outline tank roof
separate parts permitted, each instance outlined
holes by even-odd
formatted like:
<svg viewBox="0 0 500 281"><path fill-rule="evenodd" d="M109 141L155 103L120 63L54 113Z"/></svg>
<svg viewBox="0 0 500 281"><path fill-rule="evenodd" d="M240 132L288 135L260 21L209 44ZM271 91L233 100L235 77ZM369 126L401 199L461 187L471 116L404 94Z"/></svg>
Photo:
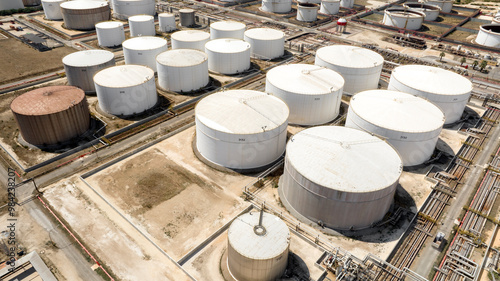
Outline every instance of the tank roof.
<svg viewBox="0 0 500 281"><path fill-rule="evenodd" d="M205 48L211 51L221 53L236 53L243 52L250 49L250 43L244 41L244 40L228 38L220 38L222 39L218 39L212 40L210 41L205 44Z"/></svg>
<svg viewBox="0 0 500 281"><path fill-rule="evenodd" d="M345 45L335 45L331 46L323 47L317 50L316 55L325 61L332 64L345 67L352 68L371 68L382 65L385 59L379 54L375 52L365 48L353 46Z"/></svg>
<svg viewBox="0 0 500 281"><path fill-rule="evenodd" d="M440 68L422 65L403 65L395 68L392 72L392 77L409 87L422 91L439 95L460 95L470 93L472 90L472 83L466 78L456 73Z"/></svg>
<svg viewBox="0 0 500 281"><path fill-rule="evenodd" d="M116 28L122 26L123 26L123 24L122 22L114 21L103 21L105 22L100 22L95 25L96 28L106 29L107 28Z"/></svg>
<svg viewBox="0 0 500 281"><path fill-rule="evenodd" d="M84 91L74 86L51 86L37 89L24 93L13 100L10 106L12 111L18 114L35 116L38 115L45 115L64 111L73 106L80 103L85 97Z"/></svg>
<svg viewBox="0 0 500 281"><path fill-rule="evenodd" d="M403 165L400 156L392 146L377 137L363 131L345 127L333 126L320 126L304 130L291 137L286 148L286 156L293 167L310 181L327 188L352 193L359 193L372 192L384 189L398 181L401 174Z"/></svg>
<svg viewBox="0 0 500 281"><path fill-rule="evenodd" d="M214 22L210 24L210 27L219 30L223 30L228 31L244 29L246 28L246 25L243 23L235 21L227 20L229 21L220 21Z"/></svg>
<svg viewBox="0 0 500 281"><path fill-rule="evenodd" d="M157 37L151 36L142 36L140 37L136 37L125 40L122 44L123 49L124 48L136 50L150 50L157 49L163 47L167 45L167 41L165 39Z"/></svg>
<svg viewBox="0 0 500 281"><path fill-rule="evenodd" d="M207 96L198 103L195 109L196 118L205 125L213 129L227 133L238 134L256 134L275 129L288 121L289 110L286 104L280 99L262 92L250 90L228 90L230 91L220 92Z"/></svg>
<svg viewBox="0 0 500 281"><path fill-rule="evenodd" d="M275 29L269 28L254 28L246 31L245 30L245 35L249 37L254 39L267 40L274 40L284 38L284 32Z"/></svg>
<svg viewBox="0 0 500 281"><path fill-rule="evenodd" d="M112 52L104 50L85 50L83 51L75 52L65 56L62 60L63 64L70 66L77 67L82 67L93 66L103 64L108 62L114 59L114 55Z"/></svg>
<svg viewBox="0 0 500 281"><path fill-rule="evenodd" d="M175 17L175 14L171 13L162 13L158 14L158 17Z"/></svg>
<svg viewBox="0 0 500 281"><path fill-rule="evenodd" d="M351 98L350 104L350 108L360 117L375 125L393 130L404 132L426 132L433 131L442 127L444 123L445 119L444 113L434 104L420 97L405 93L396 91L384 90L369 90L357 94Z"/></svg>
<svg viewBox="0 0 500 281"><path fill-rule="evenodd" d="M206 32L198 30L184 30L182 31L178 31L171 34L171 38L175 40L181 41L185 41L190 42L206 40L210 38L210 34Z"/></svg>
<svg viewBox="0 0 500 281"><path fill-rule="evenodd" d="M342 89L345 82L342 76L338 73L332 70L320 66L305 64L289 64L275 67L268 71L266 76L268 81L273 85L281 89L289 92L307 95L321 95Z"/></svg>
<svg viewBox="0 0 500 281"><path fill-rule="evenodd" d="M290 232L287 226L282 220L275 216L268 213L263 213L262 225L263 225L266 231L265 235L259 235L254 232L254 226L258 225L260 214L259 212L250 212L237 217L232 223L228 230L228 241L233 248L240 254L248 258L259 260L271 259L282 254L288 249L290 242Z"/></svg>
<svg viewBox="0 0 500 281"><path fill-rule="evenodd" d="M108 3L103 1L90 1L79 0L75 1L70 1L64 2L60 4L60 7L67 9L83 10L88 9L93 9L105 6L108 6Z"/></svg>
<svg viewBox="0 0 500 281"><path fill-rule="evenodd" d="M156 57L157 62L163 65L178 67L185 67L190 66L197 65L203 62L207 61L208 57L205 53L198 50L190 49L175 49L164 52L160 54Z"/></svg>
<svg viewBox="0 0 500 281"><path fill-rule="evenodd" d="M154 21L154 17L150 15L133 15L135 16L131 16L127 19L130 21L140 22L143 21L149 21L153 19Z"/></svg>
<svg viewBox="0 0 500 281"><path fill-rule="evenodd" d="M179 12L182 13L191 13L195 11L192 9L186 8L184 9L180 9Z"/></svg>
<svg viewBox="0 0 500 281"><path fill-rule="evenodd" d="M99 85L106 87L115 88L119 88L135 86L142 84L147 81L154 79L154 71L150 68L145 66L139 65L132 65L122 65L110 67L100 71L94 76L94 82Z"/></svg>

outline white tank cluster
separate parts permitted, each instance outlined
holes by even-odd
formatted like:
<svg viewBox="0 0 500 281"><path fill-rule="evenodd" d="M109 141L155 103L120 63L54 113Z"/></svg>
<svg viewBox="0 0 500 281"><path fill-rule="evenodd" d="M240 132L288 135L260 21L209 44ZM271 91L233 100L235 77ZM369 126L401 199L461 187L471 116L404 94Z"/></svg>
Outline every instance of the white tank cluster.
<svg viewBox="0 0 500 281"><path fill-rule="evenodd" d="M500 46L500 24L487 24L481 26L477 36L475 40L476 43L485 46L499 48Z"/></svg>
<svg viewBox="0 0 500 281"><path fill-rule="evenodd" d="M340 2L340 6L344 8L351 9L354 7L354 0L341 0Z"/></svg>
<svg viewBox="0 0 500 281"><path fill-rule="evenodd" d="M195 108L196 132L196 148L202 157L213 163L230 169L243 170L259 169L272 163L281 157L285 149L289 111L285 103L277 98L262 92L247 90L231 90L210 95L201 100Z"/></svg>
<svg viewBox="0 0 500 281"><path fill-rule="evenodd" d="M119 116L128 116L141 113L153 107L157 102L157 97L154 72L151 68L145 66L135 65L121 65L107 68L98 72L94 77L94 81L98 100L99 108L106 113Z"/></svg>
<svg viewBox="0 0 500 281"><path fill-rule="evenodd" d="M210 33L198 30L185 30L181 31L174 32L171 36L171 45L172 49L193 49L203 51L205 51L205 45L210 39Z"/></svg>
<svg viewBox="0 0 500 281"><path fill-rule="evenodd" d="M323 47L317 50L315 60L315 64L321 66L334 70L341 74L345 81L344 88L344 93L355 94L364 90L377 89L384 61L384 59L380 54L368 49L360 47L345 45L335 45L331 46Z"/></svg>
<svg viewBox="0 0 500 281"><path fill-rule="evenodd" d="M289 122L293 124L304 125L317 125L327 123L337 117L339 113L343 88L344 84L344 80L341 75L334 71L320 66L305 64L290 64L275 67L268 71L266 77L266 84L265 91L276 96L284 101L290 109L290 115Z"/></svg>
<svg viewBox="0 0 500 281"><path fill-rule="evenodd" d="M425 17L424 13L419 11L409 10L402 8L389 8L384 11L383 25L393 26L398 28L402 28L410 30L416 30L420 29L423 23Z"/></svg>
<svg viewBox="0 0 500 281"><path fill-rule="evenodd" d="M223 38L227 38L242 39L244 38L244 33L247 26L243 23L235 21L228 20L226 21L220 21L214 22L210 24L210 36L211 40Z"/></svg>
<svg viewBox="0 0 500 281"><path fill-rule="evenodd" d="M175 15L170 13L162 13L158 15L159 25L159 30L162 32L169 32L173 31L177 29L175 19Z"/></svg>
<svg viewBox="0 0 500 281"><path fill-rule="evenodd" d="M401 158L391 145L377 137L357 129L335 126L321 126L304 130L294 135L289 141L286 148L285 166L279 189L280 198L287 209L299 219L323 224L331 228L343 230L354 230L367 228L382 219L390 208L402 170Z"/></svg>
<svg viewBox="0 0 500 281"><path fill-rule="evenodd" d="M418 2L422 2L430 5L434 5L440 7L442 12L446 13L450 13L452 11L453 5L454 0L421 0Z"/></svg>
<svg viewBox="0 0 500 281"><path fill-rule="evenodd" d="M311 22L316 21L319 7L318 4L308 3L298 3L297 6L297 14L296 19L299 21L307 22Z"/></svg>
<svg viewBox="0 0 500 281"><path fill-rule="evenodd" d="M408 2L403 4L403 7L413 10L417 11L422 12L426 15L425 16L424 20L431 21L435 21L439 15L440 11L441 13L441 9L439 6L428 4L416 2Z"/></svg>
<svg viewBox="0 0 500 281"><path fill-rule="evenodd" d="M466 78L456 73L436 67L420 65L403 65L395 68L392 73L388 87L388 90L394 90L404 92L425 98L437 105L444 113L446 119L445 124L449 124L458 121L461 117L472 91L472 83Z"/></svg>
<svg viewBox="0 0 500 281"><path fill-rule="evenodd" d="M207 85L209 81L208 68L208 57L205 53L198 50L190 49L176 49L161 53L156 57L158 76L158 84L161 89L177 92L188 92L198 90Z"/></svg>
<svg viewBox="0 0 500 281"><path fill-rule="evenodd" d="M133 38L126 40L122 43L124 58L126 64L134 64L147 66L157 72L156 60L156 56L163 52L167 51L168 48L166 39L161 38L152 36L145 36Z"/></svg>
<svg viewBox="0 0 500 281"><path fill-rule="evenodd" d="M179 11L180 25L184 27L191 27L195 25L195 11L192 9L180 9Z"/></svg>
<svg viewBox="0 0 500 281"><path fill-rule="evenodd" d="M23 9L24 7L23 1L21 0L0 0L0 11L4 10L19 9Z"/></svg>
<svg viewBox="0 0 500 281"><path fill-rule="evenodd" d="M266 59L268 60L280 57L284 55L284 48L285 36L284 32L275 29L267 28L256 28L245 31L244 36L244 40L250 44L251 48L251 54L255 57L261 59Z"/></svg>
<svg viewBox="0 0 500 281"><path fill-rule="evenodd" d="M62 60L68 81L68 85L79 87L86 93L95 93L95 87L93 79L94 75L101 70L115 65L114 54L111 52L103 50L84 50L67 55Z"/></svg>
<svg viewBox="0 0 500 281"><path fill-rule="evenodd" d="M205 52L208 56L208 64L209 70L215 72L223 74L237 74L245 71L250 68L250 43L238 39L222 38L224 39L218 39L212 40L205 44Z"/></svg>
<svg viewBox="0 0 500 281"><path fill-rule="evenodd" d="M155 36L156 32L154 22L154 17L149 15L136 15L128 18L129 25L130 31L130 37L149 36Z"/></svg>
<svg viewBox="0 0 500 281"><path fill-rule="evenodd" d="M155 16L155 0L113 0L113 17L120 19L125 20L134 15L148 15Z"/></svg>
<svg viewBox="0 0 500 281"><path fill-rule="evenodd" d="M287 13L291 12L292 8L292 0L262 0L262 3L261 10L265 12L276 13Z"/></svg>
<svg viewBox="0 0 500 281"><path fill-rule="evenodd" d="M360 129L376 135L388 141L398 152L401 157L404 166L412 166L421 164L430 159L434 151L437 141L445 120L443 112L437 106L426 100L420 97L401 92L384 90L370 90L359 93L351 98L350 104L346 120L345 126L356 129Z"/></svg>
<svg viewBox="0 0 500 281"><path fill-rule="evenodd" d="M46 19L51 20L62 20L63 18L60 6L60 4L66 1L67 0L42 0L42 5Z"/></svg>
<svg viewBox="0 0 500 281"><path fill-rule="evenodd" d="M69 29L82 30L91 30L95 29L95 25L100 22L110 20L110 8L107 2L103 1L69 1L61 3L60 2L60 6L65 27Z"/></svg>
<svg viewBox="0 0 500 281"><path fill-rule="evenodd" d="M321 2L320 9L320 13L328 15L337 15L340 9L340 0L322 0Z"/></svg>
<svg viewBox="0 0 500 281"><path fill-rule="evenodd" d="M96 24L95 27L99 46L106 47L113 47L120 46L125 39L124 26L122 22L114 21L107 21L101 22Z"/></svg>
<svg viewBox="0 0 500 281"><path fill-rule="evenodd" d="M249 212L236 218L231 224L228 230L228 268L230 273L236 280L257 281L272 281L277 280L282 276L285 271L287 266L290 242L290 232L286 224L280 218L268 213Z"/></svg>

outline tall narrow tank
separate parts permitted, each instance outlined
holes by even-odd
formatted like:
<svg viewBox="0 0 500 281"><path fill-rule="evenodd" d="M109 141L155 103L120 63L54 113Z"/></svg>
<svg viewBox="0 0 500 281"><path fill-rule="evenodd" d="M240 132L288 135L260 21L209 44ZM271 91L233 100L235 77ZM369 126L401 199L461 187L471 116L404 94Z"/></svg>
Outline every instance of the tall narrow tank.
<svg viewBox="0 0 500 281"><path fill-rule="evenodd" d="M292 11L292 0L262 0L262 3L261 10L265 12L276 13L288 13Z"/></svg>
<svg viewBox="0 0 500 281"><path fill-rule="evenodd" d="M334 15L338 14L340 7L340 0L322 0L321 3L320 9L320 13L328 15Z"/></svg>
<svg viewBox="0 0 500 281"><path fill-rule="evenodd" d="M4 10L19 9L23 9L24 7L23 1L21 0L0 0L0 11Z"/></svg>
<svg viewBox="0 0 500 281"><path fill-rule="evenodd" d="M210 40L210 34L206 32L198 30L184 30L182 31L177 31L171 35L171 43L172 49L194 49L202 51L205 51L205 44Z"/></svg>
<svg viewBox="0 0 500 281"><path fill-rule="evenodd" d="M93 78L96 73L101 70L115 65L114 54L111 52L103 50L84 50L67 55L62 59L69 85L79 87L87 93L95 93L95 88Z"/></svg>
<svg viewBox="0 0 500 281"><path fill-rule="evenodd" d="M346 8L348 9L352 9L354 6L354 0L341 0L340 3L340 7Z"/></svg>
<svg viewBox="0 0 500 281"><path fill-rule="evenodd" d="M115 18L125 20L134 15L149 15L154 16L156 12L155 11L155 0L113 0L113 15Z"/></svg>
<svg viewBox="0 0 500 281"><path fill-rule="evenodd" d="M255 57L261 59L272 59L280 57L284 55L284 49L285 35L282 31L270 28L256 28L245 31L244 36L244 40L251 44L251 54Z"/></svg>
<svg viewBox="0 0 500 281"><path fill-rule="evenodd" d="M96 23L95 27L97 35L98 41L99 46L106 47L113 47L120 46L125 39L124 27L123 23L116 21L108 21L104 22Z"/></svg>
<svg viewBox="0 0 500 281"><path fill-rule="evenodd" d="M389 8L384 11L383 25L393 26L398 28L402 28L410 30L416 30L420 29L426 15L422 12L412 10L408 10L403 8Z"/></svg>
<svg viewBox="0 0 500 281"><path fill-rule="evenodd" d="M214 22L210 24L210 31L211 39L213 40L215 39L226 38L243 39L246 26L245 24L240 22L228 20L229 21L220 21Z"/></svg>
<svg viewBox="0 0 500 281"><path fill-rule="evenodd" d="M158 15L159 23L159 30L162 32L170 32L176 30L177 28L176 29L175 15L170 13L162 13Z"/></svg>
<svg viewBox="0 0 500 281"><path fill-rule="evenodd" d="M90 126L90 115L87 101L84 93L82 90L72 86L51 86L37 89L27 92L15 98L10 105L11 110L20 129L20 133L24 140L31 144L39 146L61 144L70 141L80 136L88 130Z"/></svg>
<svg viewBox="0 0 500 281"><path fill-rule="evenodd" d="M297 8L297 15L296 19L299 21L307 22L311 22L316 21L317 17L318 9L319 8L317 4L307 3L298 3Z"/></svg>
<svg viewBox="0 0 500 281"><path fill-rule="evenodd" d="M422 2L430 5L434 5L440 7L442 12L446 13L450 13L452 11L453 5L453 0L421 0L418 2Z"/></svg>
<svg viewBox="0 0 500 281"><path fill-rule="evenodd" d="M355 94L361 91L373 89L377 89L384 61L384 59L380 54L368 49L360 47L345 45L333 45L318 49L316 53L315 64L329 68L341 74L345 81L344 88L344 93Z"/></svg>
<svg viewBox="0 0 500 281"><path fill-rule="evenodd" d="M404 166L412 166L421 164L430 159L433 153L440 133L444 124L445 119L444 114L437 106L426 100L420 97L401 92L384 90L370 90L362 92L351 98L345 126L356 129L360 129L376 135L388 141L399 153L402 159Z"/></svg>
<svg viewBox="0 0 500 281"><path fill-rule="evenodd" d="M290 123L301 125L317 125L327 123L337 117L340 109L344 80L341 75L334 71L324 67L306 64L289 64L275 67L268 71L266 77L266 92L281 98L287 104L290 109Z"/></svg>
<svg viewBox="0 0 500 281"><path fill-rule="evenodd" d="M392 73L388 87L388 90L394 90L404 92L425 98L437 105L444 112L446 120L444 124L449 124L458 121L461 117L472 91L472 83L466 78L454 72L435 67L420 65L403 65L395 68Z"/></svg>
<svg viewBox="0 0 500 281"><path fill-rule="evenodd" d="M250 44L242 40L236 39L222 38L224 39L218 39L212 40L205 44L205 52L208 56L208 66L210 71L225 74L235 74L243 72L250 68Z"/></svg>
<svg viewBox="0 0 500 281"><path fill-rule="evenodd" d="M262 92L247 90L231 90L210 95L201 100L195 108L196 134L196 148L203 158L222 167L239 170L246 170L257 169L268 166L281 157L284 152L286 139L289 110L284 102L275 97Z"/></svg>
<svg viewBox="0 0 500 281"><path fill-rule="evenodd" d="M416 2L408 2L403 4L403 7L425 13L425 17L424 20L431 21L435 21L439 15L441 9L439 6L422 3Z"/></svg>
<svg viewBox="0 0 500 281"><path fill-rule="evenodd" d="M180 21L180 25L184 27L191 27L195 25L195 11L192 9L180 9L179 12Z"/></svg>
<svg viewBox="0 0 500 281"><path fill-rule="evenodd" d="M147 36L155 36L156 32L154 22L154 17L149 15L135 15L137 16L132 16L128 18L129 25L130 29L130 36L132 37Z"/></svg>
<svg viewBox="0 0 500 281"><path fill-rule="evenodd" d="M228 268L230 273L236 280L257 281L273 281L282 276L287 266L290 241L290 232L286 224L280 218L268 213L249 212L236 218L231 224L228 231Z"/></svg>
<svg viewBox="0 0 500 281"><path fill-rule="evenodd" d="M22 0L22 1L25 7L26 6L37 6L41 4L41 0Z"/></svg>
<svg viewBox="0 0 500 281"><path fill-rule="evenodd" d="M67 0L42 0L42 5L45 15L46 19L51 20L62 20L63 18L60 6L60 4L66 1Z"/></svg>
<svg viewBox="0 0 500 281"><path fill-rule="evenodd" d="M180 92L188 92L197 90L207 85L209 81L208 68L208 56L202 51L191 49L176 49L161 53L156 57L158 74L158 84L160 88L171 91Z"/></svg>
<svg viewBox="0 0 500 281"><path fill-rule="evenodd" d="M397 185L402 171L402 165L401 158L391 145L377 137L357 129L335 126L322 126L306 129L292 136L287 145L286 150L284 172L278 189L281 201L287 209L291 213L299 219L308 223L322 223L327 227L343 230L354 230L367 228L383 219L392 204Z"/></svg>
<svg viewBox="0 0 500 281"><path fill-rule="evenodd" d="M158 97L156 91L154 72L151 68L145 66L135 65L120 65L107 68L97 73L94 77L95 86L98 99L99 108L106 113L119 116L128 116L141 113L153 107L157 102Z"/></svg>
<svg viewBox="0 0 500 281"><path fill-rule="evenodd" d="M500 47L500 24L487 24L481 26L477 36L475 40L477 44L479 44L485 46L493 47L498 48Z"/></svg>
<svg viewBox="0 0 500 281"><path fill-rule="evenodd" d="M72 1L64 2L60 4L62 14L64 21L65 27L69 29L82 30L91 30L95 29L95 25L100 22L110 20L110 8L107 2L99 1Z"/></svg>
<svg viewBox="0 0 500 281"><path fill-rule="evenodd" d="M151 36L143 36L129 39L123 42L122 44L125 61L126 64L134 64L147 66L157 72L156 60L156 56L163 52L167 51L168 48L166 40L162 38Z"/></svg>

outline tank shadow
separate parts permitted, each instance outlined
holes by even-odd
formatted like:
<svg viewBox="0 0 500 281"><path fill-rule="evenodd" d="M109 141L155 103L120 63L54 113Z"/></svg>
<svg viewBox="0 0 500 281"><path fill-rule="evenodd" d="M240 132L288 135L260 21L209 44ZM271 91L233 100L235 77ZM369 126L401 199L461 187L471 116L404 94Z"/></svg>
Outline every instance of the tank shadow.
<svg viewBox="0 0 500 281"><path fill-rule="evenodd" d="M281 278L281 279L290 280L309 280L310 278L310 273L308 268L306 264L299 256L292 252L289 252L288 260L288 264L285 272Z"/></svg>

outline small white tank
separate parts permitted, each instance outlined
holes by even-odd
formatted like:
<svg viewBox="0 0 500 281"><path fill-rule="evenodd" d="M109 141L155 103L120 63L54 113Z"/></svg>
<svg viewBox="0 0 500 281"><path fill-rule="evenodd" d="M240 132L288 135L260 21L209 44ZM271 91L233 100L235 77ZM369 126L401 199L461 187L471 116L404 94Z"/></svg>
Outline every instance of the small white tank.
<svg viewBox="0 0 500 281"><path fill-rule="evenodd" d="M354 0L341 0L340 5L340 6L344 8L351 9L354 7Z"/></svg>
<svg viewBox="0 0 500 281"><path fill-rule="evenodd" d="M408 2L403 4L403 7L417 11L422 12L425 14L425 20L430 21L435 21L438 17L441 11L441 9L439 6L422 3L414 2Z"/></svg>
<svg viewBox="0 0 500 281"><path fill-rule="evenodd" d="M121 65L107 68L97 73L94 77L94 81L98 100L99 108L106 113L119 116L128 116L141 113L153 107L157 102L157 95L156 91L154 71L148 67L137 65Z"/></svg>
<svg viewBox="0 0 500 281"><path fill-rule="evenodd" d="M211 40L223 38L243 39L246 26L245 24L240 22L228 20L229 21L220 21L214 22L210 24L210 35Z"/></svg>
<svg viewBox="0 0 500 281"><path fill-rule="evenodd" d="M159 23L159 30L162 32L170 32L176 30L177 28L176 29L175 15L170 13L162 13L158 15Z"/></svg>
<svg viewBox="0 0 500 281"><path fill-rule="evenodd" d="M130 16L139 15L149 15L154 16L156 12L155 11L155 0L113 0L113 16L118 19L127 20Z"/></svg>
<svg viewBox="0 0 500 281"><path fill-rule="evenodd" d="M318 6L317 4L307 3L299 3L297 6L297 15L296 19L299 21L308 22L312 22L317 20Z"/></svg>
<svg viewBox="0 0 500 281"><path fill-rule="evenodd" d="M209 81L208 68L208 56L202 51L191 49L176 49L161 53L156 57L158 74L158 84L161 89L177 92L188 92L198 90L207 85Z"/></svg>
<svg viewBox="0 0 500 281"><path fill-rule="evenodd" d="M67 79L69 85L78 87L87 93L95 93L95 88L93 78L96 73L101 70L115 65L114 55L112 52L103 50L84 50L66 55L62 60L65 70Z"/></svg>
<svg viewBox="0 0 500 281"><path fill-rule="evenodd" d="M425 16L426 15L422 12L412 10L408 10L403 8L389 8L384 11L383 25L393 26L398 28L402 28L410 30L416 30L420 29L423 23Z"/></svg>
<svg viewBox="0 0 500 281"><path fill-rule="evenodd" d="M128 18L129 25L130 29L130 36L132 37L147 36L155 36L156 34L154 23L154 17L149 15L135 15L137 16L132 16Z"/></svg>
<svg viewBox="0 0 500 281"><path fill-rule="evenodd" d="M198 30L184 30L182 31L177 31L171 35L171 43L172 49L194 49L202 51L205 51L205 44L210 40L210 34L206 32Z"/></svg>
<svg viewBox="0 0 500 281"><path fill-rule="evenodd" d="M106 47L113 47L120 46L125 39L124 27L123 23L116 21L108 21L104 22L100 22L95 25L98 41L99 46Z"/></svg>
<svg viewBox="0 0 500 281"><path fill-rule="evenodd" d="M318 4L318 6L321 2L321 0L297 0L298 3L307 3Z"/></svg>
<svg viewBox="0 0 500 281"><path fill-rule="evenodd" d="M272 59L283 56L284 52L284 48L285 36L284 32L275 29L267 28L256 28L245 31L244 36L244 40L251 44L251 53L253 57L261 59Z"/></svg>
<svg viewBox="0 0 500 281"><path fill-rule="evenodd" d="M62 20L63 18L60 6L60 4L67 1L68 0L42 0L42 5L45 15L46 19L51 20Z"/></svg>
<svg viewBox="0 0 500 281"><path fill-rule="evenodd" d="M292 8L292 0L262 0L262 3L261 10L265 12L276 13L287 13L291 12Z"/></svg>
<svg viewBox="0 0 500 281"><path fill-rule="evenodd" d="M334 15L338 14L340 7L340 0L322 0L321 3L320 9L320 13L328 15Z"/></svg>
<svg viewBox="0 0 500 281"><path fill-rule="evenodd" d="M205 46L205 52L208 56L208 64L209 70L217 73L228 74L235 74L243 72L250 68L250 44L242 40L225 38L223 39L210 40Z"/></svg>
<svg viewBox="0 0 500 281"><path fill-rule="evenodd" d="M492 24L500 24L500 17L496 16L492 19L491 25Z"/></svg>
<svg viewBox="0 0 500 281"><path fill-rule="evenodd" d="M500 47L500 24L488 24L486 25L482 25L475 40L477 44L485 46L493 47L498 48Z"/></svg>
<svg viewBox="0 0 500 281"><path fill-rule="evenodd" d="M167 51L168 48L166 40L162 38L150 36L143 36L129 39L123 42L122 44L125 61L126 64L134 64L147 66L157 72L156 60L156 56L161 53Z"/></svg>

